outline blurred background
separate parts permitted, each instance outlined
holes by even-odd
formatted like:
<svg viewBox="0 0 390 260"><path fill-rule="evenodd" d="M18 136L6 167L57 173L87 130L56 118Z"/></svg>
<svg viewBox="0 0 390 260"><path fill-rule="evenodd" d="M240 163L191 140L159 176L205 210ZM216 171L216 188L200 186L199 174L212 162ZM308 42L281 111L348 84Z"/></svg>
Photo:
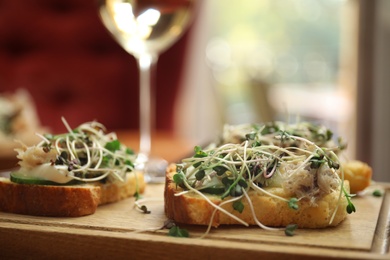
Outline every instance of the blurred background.
<svg viewBox="0 0 390 260"><path fill-rule="evenodd" d="M226 122L232 124L278 120L283 121L310 120L325 124L348 142L347 158L363 160L374 167L374 179L378 181L390 181L390 175L384 163L389 155L390 139L386 136L390 125L389 83L390 43L390 0L245 0L239 1L213 0L202 2L201 11L197 13L193 24L182 38L160 57L156 73L156 129L203 143L215 138ZM64 116L72 126L95 119L103 123L110 129L138 129L138 74L135 60L114 41L100 22L94 0L0 0L0 92L5 93L24 88L31 94L41 123L55 131L64 131L60 117Z"/></svg>

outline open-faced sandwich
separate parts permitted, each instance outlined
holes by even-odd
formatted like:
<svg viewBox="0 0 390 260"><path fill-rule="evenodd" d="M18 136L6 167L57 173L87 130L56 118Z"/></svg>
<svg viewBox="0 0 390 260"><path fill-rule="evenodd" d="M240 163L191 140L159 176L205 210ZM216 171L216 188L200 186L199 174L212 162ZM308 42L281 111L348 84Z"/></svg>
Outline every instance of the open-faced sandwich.
<svg viewBox="0 0 390 260"><path fill-rule="evenodd" d="M0 169L6 169L15 167L16 161L16 154L14 150L17 146L16 139L21 141L27 145L31 145L39 141L39 138L34 134L37 132L42 132L47 130L42 127L33 101L28 92L22 89L20 89L14 92L1 93L0 96Z"/></svg>
<svg viewBox="0 0 390 260"><path fill-rule="evenodd" d="M226 126L220 139L206 148L196 147L194 157L183 159L181 163L170 165L167 170L165 192L165 212L168 218L178 223L216 226L227 224L258 225L264 228L295 226L302 228L320 228L339 225L349 213L355 212L355 208L351 201L349 181L344 180L344 168L337 155L346 147L341 141L333 142L332 132L326 127L306 122L291 124L272 122L273 123L230 126ZM366 179L371 177L371 168L364 164L356 162L355 168L347 166L352 172L362 172ZM367 182L359 188L363 189Z"/></svg>
<svg viewBox="0 0 390 260"><path fill-rule="evenodd" d="M115 133L106 133L105 127L97 122L87 122L72 130L64 119L63 120L68 132L56 135L41 135L42 141L36 145L28 147L24 145L17 150L20 168L10 173L10 178L0 177L0 211L29 215L63 217L75 217L93 214L99 205L115 202L133 196L137 196L144 191L145 185L143 174L134 170L135 153L119 142Z"/></svg>

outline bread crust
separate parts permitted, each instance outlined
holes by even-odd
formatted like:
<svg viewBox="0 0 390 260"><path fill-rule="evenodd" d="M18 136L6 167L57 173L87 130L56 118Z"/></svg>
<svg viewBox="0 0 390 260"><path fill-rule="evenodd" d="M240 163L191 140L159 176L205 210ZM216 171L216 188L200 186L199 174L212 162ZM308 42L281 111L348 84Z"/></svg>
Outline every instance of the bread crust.
<svg viewBox="0 0 390 260"><path fill-rule="evenodd" d="M354 194L355 194L362 191L368 187L370 186L371 182L372 172L372 168L367 164L361 161L357 160L352 160L344 163L342 165L344 172L344 176L345 180L348 180L350 184L350 192Z"/></svg>
<svg viewBox="0 0 390 260"><path fill-rule="evenodd" d="M135 195L136 192L138 191L140 194L144 192L146 184L145 182L143 172L136 171L128 175L126 182L117 182L105 184L98 183L94 184L101 189L101 194L99 204L100 205L116 202Z"/></svg>
<svg viewBox="0 0 390 260"><path fill-rule="evenodd" d="M0 177L0 211L26 215L60 217L78 217L93 214L99 205L115 202L133 196L136 192L138 188L138 193L143 193L145 188L144 178L142 173L138 172L136 173L128 174L128 179L124 182L116 182L103 184L99 183L95 183L79 185L67 186L38 185L28 184L18 184L11 182L9 178Z"/></svg>
<svg viewBox="0 0 390 260"><path fill-rule="evenodd" d="M101 195L101 188L90 185L70 186L46 186L40 185L18 184L12 182L6 178L0 178L0 210L6 212L21 214L41 216L50 216L57 217L61 216L66 217L74 217L92 214L95 212Z"/></svg>
<svg viewBox="0 0 390 260"><path fill-rule="evenodd" d="M252 190L248 194L254 207L257 219L264 225L272 227L283 227L292 224L296 224L301 228L322 228L330 226L336 226L345 219L347 214L346 210L347 202L346 197L342 197L335 216L331 224L330 221L339 200L340 191L335 191L323 197L316 201L317 206L313 206L309 201L302 200L298 202L299 208L298 210L291 209L286 202ZM212 219L214 207L199 195L192 192L179 196L175 195L183 190L174 183L173 176L176 172L176 165L172 164L167 169L165 189L164 195L165 199L165 212L167 217L179 223L202 225L209 225L211 220L211 226L217 227L220 225L239 224L239 222L222 212L218 210ZM232 208L232 203L221 205L225 210L241 219L250 225L257 225L246 199L242 199L244 206L242 214ZM288 199L282 188L267 188L268 191ZM214 204L219 205L223 202L220 197L215 195L205 194ZM350 191L347 181L344 186L347 191Z"/></svg>

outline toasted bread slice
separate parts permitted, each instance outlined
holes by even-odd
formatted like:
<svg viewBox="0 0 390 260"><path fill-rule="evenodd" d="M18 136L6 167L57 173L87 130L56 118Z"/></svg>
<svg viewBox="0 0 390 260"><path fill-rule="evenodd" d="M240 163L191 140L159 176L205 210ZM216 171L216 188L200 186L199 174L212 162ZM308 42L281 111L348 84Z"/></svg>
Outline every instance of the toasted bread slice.
<svg viewBox="0 0 390 260"><path fill-rule="evenodd" d="M372 169L368 164L358 160L352 160L344 163L342 165L344 172L344 178L349 181L350 185L350 192L354 194L355 194L362 191L368 187L369 187L371 183L372 173Z"/></svg>
<svg viewBox="0 0 390 260"><path fill-rule="evenodd" d="M250 190L248 194L252 203L258 221L267 226L274 227L283 227L292 224L296 224L301 228L322 228L330 226L336 226L346 218L347 213L346 211L347 201L344 195L340 199L340 190L335 190L329 194L317 199L315 205L307 200L302 200L298 202L299 210L291 209L286 202L269 196L265 194ZM227 224L239 224L239 222L221 211L217 210L204 198L198 194L191 192L181 195L177 195L184 190L178 186L173 182L173 177L176 172L176 165L172 164L167 169L165 189L165 212L167 217L178 223L205 225L211 225L215 227ZM250 225L257 225L249 204L245 197L242 201L244 205L244 210L240 213L233 209L232 203L221 205L223 201L228 200L229 197L222 201L220 196L203 193L209 200L216 205L220 205L224 209ZM277 195L288 199L282 188L268 188L267 191ZM348 182L345 182L344 188L349 192L349 187ZM337 210L332 221L331 220L335 210ZM212 215L215 210L215 216Z"/></svg>
<svg viewBox="0 0 390 260"><path fill-rule="evenodd" d="M127 179L125 182L121 182L117 181L118 182L104 184L98 183L94 184L101 189L101 194L99 202L99 205L110 203L122 200L126 198L134 196L136 192L140 193L140 194L144 192L146 184L145 182L143 172L137 171L127 175Z"/></svg>
<svg viewBox="0 0 390 260"><path fill-rule="evenodd" d="M0 177L0 211L19 214L40 216L61 217L76 217L93 214L99 205L115 202L135 195L136 192L143 193L145 186L144 178L142 173L138 172L133 174L128 174L126 182L115 182L103 184L98 182L87 184L68 186L37 185L29 184L18 184L11 182L9 178Z"/></svg>

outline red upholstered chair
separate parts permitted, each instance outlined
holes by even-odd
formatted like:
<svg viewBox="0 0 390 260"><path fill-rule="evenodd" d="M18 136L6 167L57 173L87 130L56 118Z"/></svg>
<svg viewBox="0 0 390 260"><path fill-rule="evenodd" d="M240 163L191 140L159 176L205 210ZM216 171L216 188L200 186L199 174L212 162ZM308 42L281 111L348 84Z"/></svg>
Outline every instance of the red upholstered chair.
<svg viewBox="0 0 390 260"><path fill-rule="evenodd" d="M139 79L137 66L134 58L123 50L111 37L99 20L95 0L0 0L0 92L12 91L18 88L26 88L34 99L41 122L56 132L65 131L60 117L64 116L72 127L84 122L97 119L111 129L136 129L138 125L138 85ZM157 68L156 89L157 96L156 105L156 129L173 130L173 111L179 88L189 34L188 31L174 46L161 55Z"/></svg>

